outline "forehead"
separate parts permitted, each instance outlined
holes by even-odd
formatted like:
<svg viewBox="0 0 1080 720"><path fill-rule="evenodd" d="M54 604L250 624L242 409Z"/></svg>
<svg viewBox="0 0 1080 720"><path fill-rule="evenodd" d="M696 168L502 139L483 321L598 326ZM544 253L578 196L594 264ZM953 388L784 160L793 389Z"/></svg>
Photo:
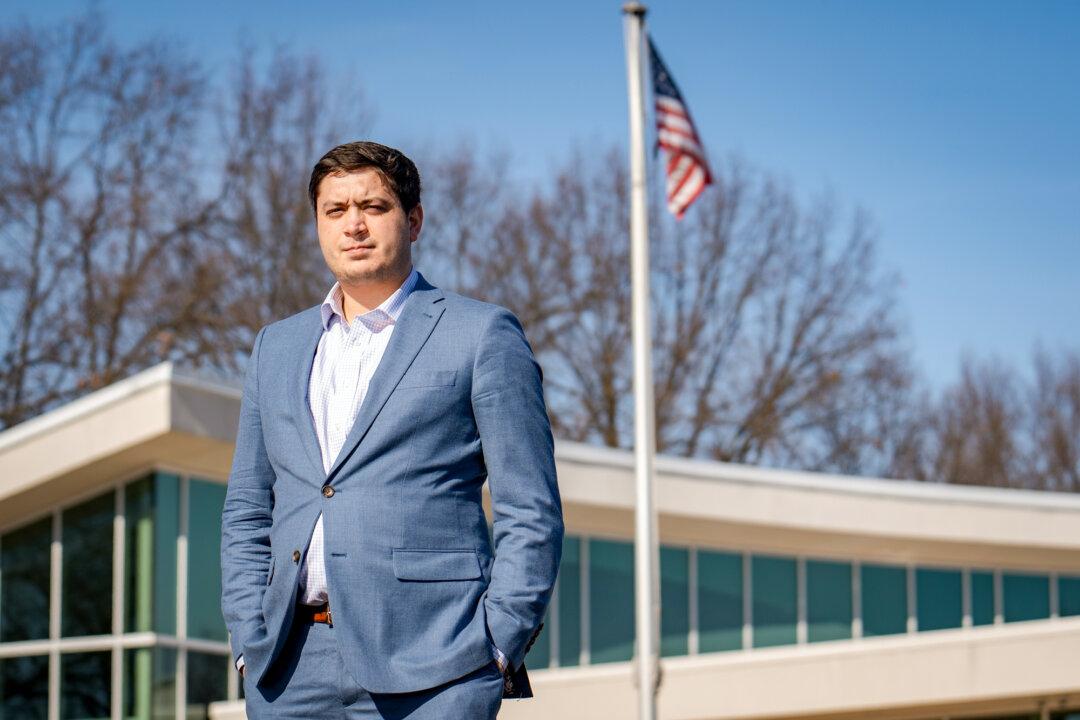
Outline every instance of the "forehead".
<svg viewBox="0 0 1080 720"><path fill-rule="evenodd" d="M343 200L353 197L360 197L383 196L393 199L395 196L381 172L374 168L367 167L353 171L332 173L324 177L320 182L318 188L318 196L320 201L329 200Z"/></svg>

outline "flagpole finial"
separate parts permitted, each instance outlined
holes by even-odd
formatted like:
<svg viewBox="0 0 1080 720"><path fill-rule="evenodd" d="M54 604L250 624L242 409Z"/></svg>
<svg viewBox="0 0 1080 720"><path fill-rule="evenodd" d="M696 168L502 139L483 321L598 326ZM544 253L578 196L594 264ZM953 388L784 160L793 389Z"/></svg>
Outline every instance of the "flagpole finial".
<svg viewBox="0 0 1080 720"><path fill-rule="evenodd" d="M647 9L645 5L639 2L633 1L624 4L622 9L623 9L624 14L635 15L643 18L647 12Z"/></svg>

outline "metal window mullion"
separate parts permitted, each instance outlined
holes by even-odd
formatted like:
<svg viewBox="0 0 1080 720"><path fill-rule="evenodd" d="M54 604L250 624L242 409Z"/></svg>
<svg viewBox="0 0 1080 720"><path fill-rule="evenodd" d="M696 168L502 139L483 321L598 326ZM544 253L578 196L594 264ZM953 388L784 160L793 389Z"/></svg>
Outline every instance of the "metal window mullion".
<svg viewBox="0 0 1080 720"><path fill-rule="evenodd" d="M50 649L49 653L48 716L49 720L60 720L60 660L59 641L61 634L62 564L62 515L60 509L54 509L52 516L52 537L50 545L50 576L49 629Z"/></svg>
<svg viewBox="0 0 1080 720"><path fill-rule="evenodd" d="M1049 574L1049 617L1052 619L1059 617L1059 599L1058 576L1058 572L1052 570Z"/></svg>
<svg viewBox="0 0 1080 720"><path fill-rule="evenodd" d="M753 616L752 593L752 559L749 551L742 553L743 579L742 595L743 607L742 648L746 650L753 648Z"/></svg>
<svg viewBox="0 0 1080 720"><path fill-rule="evenodd" d="M807 591L806 568L806 558L802 556L796 557L797 583L797 609L796 644L806 644L808 640L807 609Z"/></svg>
<svg viewBox="0 0 1080 720"><path fill-rule="evenodd" d="M861 562L856 559L852 563L852 639L860 639L863 635L863 616L861 583Z"/></svg>
<svg viewBox="0 0 1080 720"><path fill-rule="evenodd" d="M1004 620L1003 583L1001 569L993 569L993 576L994 615L994 624L999 625L1003 624Z"/></svg>
<svg viewBox="0 0 1080 720"><path fill-rule="evenodd" d="M125 537L126 528L125 503L125 486L121 483L116 486L114 498L113 547L113 604L112 633L114 640L111 655L111 720L123 720L123 653L121 641L124 628L124 609Z"/></svg>
<svg viewBox="0 0 1080 720"><path fill-rule="evenodd" d="M698 583L697 572L698 560L696 547L690 547L688 551L688 592L689 596L688 609L689 618L688 655L695 655L699 653L699 634Z"/></svg>
<svg viewBox="0 0 1080 720"><path fill-rule="evenodd" d="M914 564L908 564L906 568L906 586L907 608L906 632L910 634L918 633L917 610L916 575Z"/></svg>
<svg viewBox="0 0 1080 720"><path fill-rule="evenodd" d="M971 572L971 568L966 567L962 569L961 579L962 581L962 627L967 628L973 627L973 596Z"/></svg>
<svg viewBox="0 0 1080 720"><path fill-rule="evenodd" d="M188 550L190 478L185 474L179 478L179 526L177 538L177 569L176 626L178 642L176 668L175 716L180 719L186 717L187 675L187 624L188 578Z"/></svg>
<svg viewBox="0 0 1080 720"><path fill-rule="evenodd" d="M590 639L591 629L590 625L589 580L589 573L590 555L589 551L590 539L583 536L581 540L580 586L580 602L581 612L580 633L581 631L579 665L584 666L590 664Z"/></svg>

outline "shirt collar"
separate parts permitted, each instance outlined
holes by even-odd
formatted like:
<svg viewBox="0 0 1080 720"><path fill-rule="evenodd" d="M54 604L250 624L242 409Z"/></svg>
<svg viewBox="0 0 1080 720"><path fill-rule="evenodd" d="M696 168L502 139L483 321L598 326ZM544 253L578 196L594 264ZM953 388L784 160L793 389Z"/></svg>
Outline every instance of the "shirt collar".
<svg viewBox="0 0 1080 720"><path fill-rule="evenodd" d="M358 316L364 322L372 321L376 324L381 325L394 324L399 318L404 306L405 300L415 287L418 277L418 272L414 267L401 286L377 307ZM335 314L347 326L343 310L343 292L339 282L335 282L320 307L323 329L328 330Z"/></svg>

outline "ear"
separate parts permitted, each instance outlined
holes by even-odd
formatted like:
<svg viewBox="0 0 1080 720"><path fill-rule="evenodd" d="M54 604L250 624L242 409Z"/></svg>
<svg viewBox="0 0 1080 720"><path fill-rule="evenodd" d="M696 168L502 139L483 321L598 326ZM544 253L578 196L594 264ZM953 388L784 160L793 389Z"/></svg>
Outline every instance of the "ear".
<svg viewBox="0 0 1080 720"><path fill-rule="evenodd" d="M418 238L423 224L424 214L422 205L418 203L408 214L408 220L410 228L410 241L415 242Z"/></svg>

